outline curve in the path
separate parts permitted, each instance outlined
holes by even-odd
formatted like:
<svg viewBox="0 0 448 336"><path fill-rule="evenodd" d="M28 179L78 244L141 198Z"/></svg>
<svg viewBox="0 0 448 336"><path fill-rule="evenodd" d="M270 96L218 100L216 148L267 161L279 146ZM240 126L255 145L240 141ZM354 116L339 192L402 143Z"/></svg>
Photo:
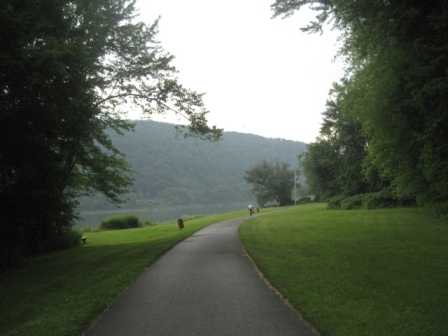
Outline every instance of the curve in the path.
<svg viewBox="0 0 448 336"><path fill-rule="evenodd" d="M246 335L297 335L310 336L315 334L300 318L261 278L246 253L238 238L238 228L247 217L220 222L209 226L187 238L161 257L154 263L114 301L93 326L85 332L85 336L144 335Z"/></svg>

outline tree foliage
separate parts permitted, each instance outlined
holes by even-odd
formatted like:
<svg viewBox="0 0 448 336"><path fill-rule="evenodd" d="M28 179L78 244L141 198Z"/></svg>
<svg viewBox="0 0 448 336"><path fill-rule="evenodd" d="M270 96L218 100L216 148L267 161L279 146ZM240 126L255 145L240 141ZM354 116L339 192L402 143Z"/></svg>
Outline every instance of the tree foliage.
<svg viewBox="0 0 448 336"><path fill-rule="evenodd" d="M302 30L310 32L321 32L326 22L341 31L343 44L339 54L347 60L347 72L345 80L341 83L350 94L344 97L341 116L360 123L362 135L367 139L367 151L363 165L364 173L377 171L386 184L390 183L399 196L414 196L423 203L448 201L448 148L446 140L448 136L448 101L445 94L448 87L448 37L446 33L448 26L448 4L442 0L420 1L385 1L379 0L357 1L345 1L277 0L272 7L276 16L289 16L304 6L310 6L317 14L315 20Z"/></svg>
<svg viewBox="0 0 448 336"><path fill-rule="evenodd" d="M308 183L318 199L326 199L337 195L346 197L380 190L387 185L386 181L381 180L373 165L366 165L367 159L369 138L363 131L360 119L350 114L352 99L356 94L352 89L349 82L343 84L334 84L331 94L331 98L327 101L327 107L323 114L323 120L319 139L314 143L309 144L306 152L299 157L300 163L307 178Z"/></svg>
<svg viewBox="0 0 448 336"><path fill-rule="evenodd" d="M291 196L294 185L294 171L289 169L289 164L285 162L281 162L277 160L271 162L264 160L246 171L243 177L248 183L252 185L252 192L260 206L264 206L268 203L274 203L283 206L291 204Z"/></svg>
<svg viewBox="0 0 448 336"><path fill-rule="evenodd" d="M138 108L147 114L173 112L184 116L191 123L184 136L197 136L210 140L218 140L222 130L207 126L206 113L202 101L202 95L187 89L178 83L175 69L171 64L173 57L164 51L156 39L158 20L149 26L135 20L134 0L61 0L19 1L7 0L2 2L0 17L2 22L0 64L0 200L3 210L0 236L5 240L0 242L9 251L15 248L28 252L47 250L62 232L67 231L73 223L76 196L99 191L115 204L121 203L120 197L132 183L131 172L121 153L115 149L105 131L108 127L119 133L132 128L131 124L120 119L126 111Z"/></svg>

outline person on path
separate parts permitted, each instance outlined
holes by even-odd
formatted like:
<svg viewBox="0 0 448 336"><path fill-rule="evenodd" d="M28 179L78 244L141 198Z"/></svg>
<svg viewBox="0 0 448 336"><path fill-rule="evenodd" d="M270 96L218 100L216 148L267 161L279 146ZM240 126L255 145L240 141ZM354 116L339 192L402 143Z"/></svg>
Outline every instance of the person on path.
<svg viewBox="0 0 448 336"><path fill-rule="evenodd" d="M248 207L250 216L252 216L253 212L254 213L253 209L253 205L251 204L250 203Z"/></svg>

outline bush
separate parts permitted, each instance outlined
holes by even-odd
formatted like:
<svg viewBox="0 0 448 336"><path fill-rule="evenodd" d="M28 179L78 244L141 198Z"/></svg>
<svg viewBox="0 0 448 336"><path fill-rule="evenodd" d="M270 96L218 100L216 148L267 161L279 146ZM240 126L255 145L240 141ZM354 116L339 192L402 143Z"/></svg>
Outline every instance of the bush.
<svg viewBox="0 0 448 336"><path fill-rule="evenodd" d="M448 202L443 203L443 202L439 203L428 203L424 205L425 209L429 212L430 215L439 217L447 219L448 217Z"/></svg>
<svg viewBox="0 0 448 336"><path fill-rule="evenodd" d="M405 197L397 198L393 193L388 190L383 190L378 192L355 195L350 197L338 196L330 198L328 202L327 209L332 210L372 209L391 208L399 206L407 206L407 207L416 205L415 199L411 197Z"/></svg>
<svg viewBox="0 0 448 336"><path fill-rule="evenodd" d="M54 240L54 250L59 250L71 248L75 247L79 245L81 241L81 233L75 230L66 230Z"/></svg>
<svg viewBox="0 0 448 336"><path fill-rule="evenodd" d="M399 206L408 207L417 207L417 202L416 197L407 195L405 196L399 196L397 199L398 204Z"/></svg>
<svg viewBox="0 0 448 336"><path fill-rule="evenodd" d="M348 197L341 201L340 205L340 209L345 210L352 210L359 209L363 208L364 200L364 195L354 195L356 196Z"/></svg>
<svg viewBox="0 0 448 336"><path fill-rule="evenodd" d="M51 252L61 250L72 248L80 245L81 241L81 234L79 231L70 229L65 229L56 233L50 234L44 238L34 241L32 245L30 244L26 245L15 237L0 237L0 243L4 243L0 247L0 252L1 256L0 261L0 271L16 268L22 265L26 257L40 255Z"/></svg>
<svg viewBox="0 0 448 336"><path fill-rule="evenodd" d="M0 252L2 256L0 259L0 271L2 271L19 267L23 264L23 260L22 253L20 246L11 246L11 247L0 249Z"/></svg>
<svg viewBox="0 0 448 336"><path fill-rule="evenodd" d="M111 217L105 219L100 222L98 228L101 230L114 230L143 227L143 225L140 221L138 217L134 215L120 215Z"/></svg>
<svg viewBox="0 0 448 336"><path fill-rule="evenodd" d="M347 198L343 196L336 196L334 197L333 197L328 200L327 209L332 210L340 210L341 208L341 203Z"/></svg>
<svg viewBox="0 0 448 336"><path fill-rule="evenodd" d="M398 204L398 200L390 191L386 190L382 191L380 191L375 193L367 194L368 196L368 200L367 198L366 205L367 209L372 209L389 208L396 207Z"/></svg>

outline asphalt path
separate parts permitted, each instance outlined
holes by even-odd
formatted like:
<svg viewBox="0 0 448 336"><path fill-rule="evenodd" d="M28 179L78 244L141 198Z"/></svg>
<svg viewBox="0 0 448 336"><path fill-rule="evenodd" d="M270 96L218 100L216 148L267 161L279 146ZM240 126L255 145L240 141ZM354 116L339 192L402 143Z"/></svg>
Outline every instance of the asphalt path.
<svg viewBox="0 0 448 336"><path fill-rule="evenodd" d="M246 253L238 237L238 227L248 217L242 217L217 223L204 228L178 244L155 262L113 302L92 327L85 332L84 336L165 335L289 335L309 336L315 335L307 324L302 321L298 314L289 307L282 298L269 287L259 274Z"/></svg>

